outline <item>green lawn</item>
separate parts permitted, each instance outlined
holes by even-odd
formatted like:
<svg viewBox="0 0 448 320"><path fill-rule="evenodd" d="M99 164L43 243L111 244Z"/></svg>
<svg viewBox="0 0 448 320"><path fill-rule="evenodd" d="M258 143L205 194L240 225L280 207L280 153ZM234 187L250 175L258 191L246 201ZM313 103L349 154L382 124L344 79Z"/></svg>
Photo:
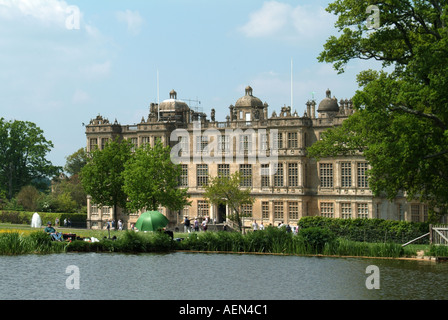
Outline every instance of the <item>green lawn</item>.
<svg viewBox="0 0 448 320"><path fill-rule="evenodd" d="M64 233L72 233L82 238L87 238L94 237L98 239L101 239L109 236L109 235L107 230L99 230L81 229L73 228L55 227L56 231ZM0 223L0 233L10 231L14 232L15 231L20 232L29 233L39 230L32 227L28 225L19 225L3 223ZM121 231L110 229L110 238L114 236L118 237L126 231ZM188 234L182 233L174 233L174 238L184 238L188 236ZM46 226L42 226L40 229L43 231Z"/></svg>

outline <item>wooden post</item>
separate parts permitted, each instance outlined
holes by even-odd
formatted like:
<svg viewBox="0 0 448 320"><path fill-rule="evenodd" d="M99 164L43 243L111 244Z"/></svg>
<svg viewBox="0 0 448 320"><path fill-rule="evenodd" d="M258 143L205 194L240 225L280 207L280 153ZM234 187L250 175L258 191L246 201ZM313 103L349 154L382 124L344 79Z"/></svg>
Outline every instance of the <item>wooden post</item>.
<svg viewBox="0 0 448 320"><path fill-rule="evenodd" d="M432 231L433 225L431 224L429 224L429 235L430 245L432 245L433 241L433 229Z"/></svg>

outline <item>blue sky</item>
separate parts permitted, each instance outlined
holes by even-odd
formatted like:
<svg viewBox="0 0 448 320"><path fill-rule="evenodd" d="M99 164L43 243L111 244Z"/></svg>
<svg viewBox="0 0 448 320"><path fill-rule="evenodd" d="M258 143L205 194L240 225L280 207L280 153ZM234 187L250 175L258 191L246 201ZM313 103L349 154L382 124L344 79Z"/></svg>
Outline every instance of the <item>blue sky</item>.
<svg viewBox="0 0 448 320"><path fill-rule="evenodd" d="M316 102L322 100L328 87L337 98L350 98L356 90L356 73L370 67L366 62L350 62L345 74L339 76L329 64L318 63L317 58L328 36L338 34L334 27L335 17L324 11L330 1L317 1L203 0L94 0L0 0L0 117L34 122L44 130L45 137L54 143L54 148L47 158L57 165L64 166L67 156L87 144L83 124L100 114L112 121L116 120L122 124L133 124L148 116L149 103L157 101L157 72L159 72L160 101L169 98L170 89L175 89L180 99L201 101L200 105L208 115L213 107L218 121L225 121L229 106L242 96L247 85L252 86L255 95L270 105L269 114L291 103L291 58L293 62L293 109L303 116L305 105L315 91ZM74 6L80 10L79 29L68 28L66 23L73 11L66 11L68 6Z"/></svg>

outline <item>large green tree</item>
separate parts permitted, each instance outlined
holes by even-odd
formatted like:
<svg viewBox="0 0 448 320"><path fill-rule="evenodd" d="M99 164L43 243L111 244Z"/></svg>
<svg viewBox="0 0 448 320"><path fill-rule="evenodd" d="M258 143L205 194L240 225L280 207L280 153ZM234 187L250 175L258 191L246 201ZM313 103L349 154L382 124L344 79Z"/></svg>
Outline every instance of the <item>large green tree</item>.
<svg viewBox="0 0 448 320"><path fill-rule="evenodd" d="M205 192L204 196L208 201L210 203L217 205L227 205L232 210L233 214L230 218L233 221L237 223L240 232L242 231L241 210L242 205L251 204L255 201L250 194L252 189L248 188L241 188L242 177L240 172L236 172L229 176L221 175L211 178L207 186L205 186Z"/></svg>
<svg viewBox="0 0 448 320"><path fill-rule="evenodd" d="M123 191L124 180L123 176L124 166L131 156L132 144L126 140L120 141L117 139L108 141L103 150L97 149L90 152L87 164L82 168L80 176L82 185L86 193L91 196L91 200L95 203L102 206L109 206L114 208L114 220L117 221L117 211L118 207L125 208L127 201L127 194Z"/></svg>
<svg viewBox="0 0 448 320"><path fill-rule="evenodd" d="M64 168L66 172L72 176L79 174L88 161L88 155L86 149L87 148L81 148L77 150L77 151L70 155L66 157L66 164Z"/></svg>
<svg viewBox="0 0 448 320"><path fill-rule="evenodd" d="M163 146L161 142L157 141L154 147L147 145L140 146L125 165L125 169L123 173L124 181L124 190L128 197L128 201L127 206L129 210L137 211L143 209L156 211L160 206L175 210L182 210L185 206L189 205L187 189L179 188L179 180L181 173L181 167L173 163L170 156L171 148Z"/></svg>
<svg viewBox="0 0 448 320"><path fill-rule="evenodd" d="M349 62L355 59L382 61L382 71L367 70L360 73L357 80L360 88L352 99L357 112L340 126L323 135L323 139L308 149L309 155L317 158L342 154L363 154L373 167L369 173L370 185L376 195L383 194L392 200L400 191L405 191L410 198L418 198L445 214L448 206L448 27L448 1L420 1L398 0L377 1L357 0L339 0L329 4L327 10L338 16L336 26L341 33L328 39L318 59L322 62L333 63L335 69L342 73ZM372 25L371 16L376 20Z"/></svg>
<svg viewBox="0 0 448 320"><path fill-rule="evenodd" d="M15 120L13 121L6 121L3 117L0 120L0 194L4 193L9 200L25 186L35 184L37 187L41 181L58 174L61 168L53 165L46 157L53 147L52 142L46 139L41 129L31 122Z"/></svg>

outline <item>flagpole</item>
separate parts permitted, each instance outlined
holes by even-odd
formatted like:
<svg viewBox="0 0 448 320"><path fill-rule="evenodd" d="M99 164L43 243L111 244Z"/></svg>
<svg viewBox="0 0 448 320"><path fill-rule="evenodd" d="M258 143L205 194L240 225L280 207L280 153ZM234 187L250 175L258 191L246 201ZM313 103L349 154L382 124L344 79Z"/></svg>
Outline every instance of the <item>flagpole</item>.
<svg viewBox="0 0 448 320"><path fill-rule="evenodd" d="M160 121L160 106L159 89L159 71L157 68L157 96L158 112L158 121Z"/></svg>
<svg viewBox="0 0 448 320"><path fill-rule="evenodd" d="M293 60L291 57L291 109L293 109Z"/></svg>

